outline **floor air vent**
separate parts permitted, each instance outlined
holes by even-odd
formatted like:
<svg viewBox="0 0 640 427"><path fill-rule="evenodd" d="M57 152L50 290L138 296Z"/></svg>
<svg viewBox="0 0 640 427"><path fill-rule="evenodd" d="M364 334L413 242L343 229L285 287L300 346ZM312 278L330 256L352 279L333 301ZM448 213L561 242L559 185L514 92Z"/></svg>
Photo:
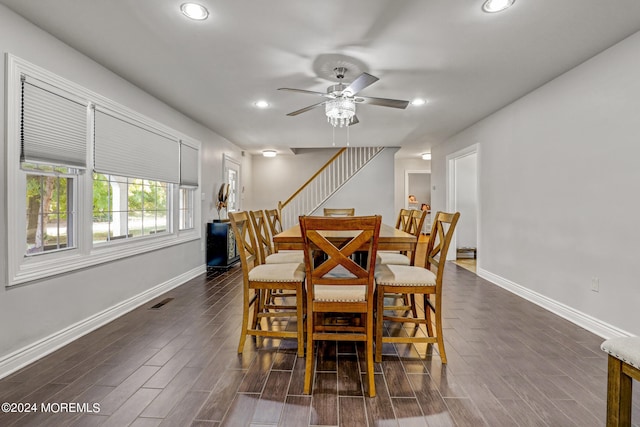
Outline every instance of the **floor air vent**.
<svg viewBox="0 0 640 427"><path fill-rule="evenodd" d="M175 298L167 298L150 307L150 309L159 309L174 299Z"/></svg>

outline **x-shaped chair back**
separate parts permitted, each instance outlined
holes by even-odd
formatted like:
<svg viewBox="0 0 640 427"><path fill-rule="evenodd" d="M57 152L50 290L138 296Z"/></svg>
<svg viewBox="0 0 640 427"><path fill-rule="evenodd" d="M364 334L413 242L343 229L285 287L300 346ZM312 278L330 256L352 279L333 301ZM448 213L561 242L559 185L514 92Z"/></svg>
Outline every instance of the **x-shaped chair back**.
<svg viewBox="0 0 640 427"><path fill-rule="evenodd" d="M452 213L447 213L438 211L435 216L432 225L430 237L426 251L425 267L431 271L434 265L437 270L437 282L441 283L444 270L444 263L447 261L442 256L446 257L452 238L454 230L460 216L460 212Z"/></svg>
<svg viewBox="0 0 640 427"><path fill-rule="evenodd" d="M377 249L377 245L381 220L380 216L364 217L301 217L301 228L305 245L305 257L309 257L307 265L310 284L365 285L373 287L373 278L375 266L375 256L371 256ZM353 255L357 252L367 252L366 266L361 266L355 260ZM331 234L335 231L353 231L353 236L339 238ZM317 257L314 264L314 251L321 251L327 256L319 262Z"/></svg>
<svg viewBox="0 0 640 427"><path fill-rule="evenodd" d="M399 212L395 227L396 229L404 231L407 231L408 226L410 222L411 214L412 211L408 209L401 208Z"/></svg>
<svg viewBox="0 0 640 427"><path fill-rule="evenodd" d="M273 236L282 232L283 230L279 212L277 209L273 209L269 210L265 210L271 234Z"/></svg>
<svg viewBox="0 0 640 427"><path fill-rule="evenodd" d="M263 211L258 210L249 212L256 239L258 253L262 263L266 263L266 257L270 255L274 252L270 235L267 226L267 218Z"/></svg>
<svg viewBox="0 0 640 427"><path fill-rule="evenodd" d="M247 266L254 265L259 265L261 262L257 248L256 240L249 213L245 211L239 212L230 212L229 216L232 224L232 228L235 234L237 249L241 259L246 261Z"/></svg>

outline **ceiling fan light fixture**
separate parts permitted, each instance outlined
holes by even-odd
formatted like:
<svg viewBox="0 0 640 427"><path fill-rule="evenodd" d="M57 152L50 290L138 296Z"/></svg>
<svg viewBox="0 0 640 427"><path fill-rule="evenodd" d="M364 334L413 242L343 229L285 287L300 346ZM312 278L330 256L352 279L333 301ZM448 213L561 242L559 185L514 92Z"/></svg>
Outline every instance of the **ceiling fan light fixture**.
<svg viewBox="0 0 640 427"><path fill-rule="evenodd" d="M263 150L262 153L263 156L266 157L276 157L277 153L275 150Z"/></svg>
<svg viewBox="0 0 640 427"><path fill-rule="evenodd" d="M482 10L487 13L494 13L502 11L510 7L514 4L515 0L486 0L482 6Z"/></svg>
<svg viewBox="0 0 640 427"><path fill-rule="evenodd" d="M356 108L354 100L350 98L339 97L337 98L328 100L325 104L325 113L327 117L327 121L334 127L342 127L347 126L352 122Z"/></svg>
<svg viewBox="0 0 640 427"><path fill-rule="evenodd" d="M203 6L199 4L195 3L183 3L180 7L183 14L189 18L195 20L204 20L208 18L209 13L207 9Z"/></svg>

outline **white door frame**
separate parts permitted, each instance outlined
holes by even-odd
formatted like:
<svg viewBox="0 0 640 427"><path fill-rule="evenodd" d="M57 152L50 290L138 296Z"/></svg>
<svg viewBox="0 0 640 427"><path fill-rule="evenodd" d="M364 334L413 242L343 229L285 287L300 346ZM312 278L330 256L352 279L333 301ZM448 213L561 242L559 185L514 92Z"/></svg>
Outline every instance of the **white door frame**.
<svg viewBox="0 0 640 427"><path fill-rule="evenodd" d="M476 228L478 254L476 264L477 271L479 270L482 251L480 250L481 244L480 221L481 211L480 207L481 203L479 179L480 175L480 145L476 143L446 156L446 206L447 212L456 212L456 192L457 188L456 181L456 161L473 154L477 154L476 161L477 198L478 204L477 209ZM447 255L447 260L456 260L456 237L455 233L452 239L452 244Z"/></svg>

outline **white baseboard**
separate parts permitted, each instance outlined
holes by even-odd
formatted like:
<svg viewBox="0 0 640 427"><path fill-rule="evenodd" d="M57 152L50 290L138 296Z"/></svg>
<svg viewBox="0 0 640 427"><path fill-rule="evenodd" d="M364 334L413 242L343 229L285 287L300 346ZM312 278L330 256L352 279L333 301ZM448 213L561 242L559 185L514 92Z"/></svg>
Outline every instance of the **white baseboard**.
<svg viewBox="0 0 640 427"><path fill-rule="evenodd" d="M25 366L47 355L69 343L123 315L164 293L179 286L205 272L206 266L202 265L173 278L111 307L31 344L0 358L0 379L5 377Z"/></svg>
<svg viewBox="0 0 640 427"><path fill-rule="evenodd" d="M605 339L617 337L624 337L633 336L632 334L584 313L564 304L554 300L546 296L531 290L502 277L480 268L477 272L478 276L523 298L587 330Z"/></svg>

